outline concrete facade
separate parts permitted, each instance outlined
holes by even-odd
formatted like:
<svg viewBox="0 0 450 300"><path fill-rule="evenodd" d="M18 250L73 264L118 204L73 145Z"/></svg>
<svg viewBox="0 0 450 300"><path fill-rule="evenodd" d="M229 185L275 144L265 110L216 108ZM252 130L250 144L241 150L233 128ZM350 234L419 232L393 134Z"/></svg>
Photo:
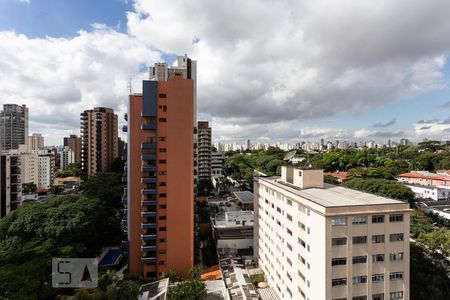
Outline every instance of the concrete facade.
<svg viewBox="0 0 450 300"><path fill-rule="evenodd" d="M324 184L320 176L321 170L305 170L283 167L281 177L255 177L255 251L260 267L264 270L268 283L277 293L280 299L302 299L319 300L348 299L409 299L409 204L340 187Z"/></svg>
<svg viewBox="0 0 450 300"><path fill-rule="evenodd" d="M97 107L93 109L84 111L81 115L81 127L82 137L81 158L82 168L85 173L89 175L93 175L99 172L106 172L111 171L112 163L118 156L118 118L113 109L102 107Z"/></svg>
<svg viewBox="0 0 450 300"><path fill-rule="evenodd" d="M21 106L16 104L4 104L3 109L0 113L0 150L12 150L19 149L19 145L26 145L28 150L28 130L29 116L28 109L25 104Z"/></svg>
<svg viewBox="0 0 450 300"><path fill-rule="evenodd" d="M44 149L44 138L41 134L37 133L33 133L32 135L28 137L29 141L28 143L29 145L29 150L37 150Z"/></svg>
<svg viewBox="0 0 450 300"><path fill-rule="evenodd" d="M64 137L64 146L68 146L74 153L74 163L80 163L81 161L81 138L76 135L71 135L68 137Z"/></svg>
<svg viewBox="0 0 450 300"><path fill-rule="evenodd" d="M5 216L12 211L20 207L22 194L21 193L21 175L20 156L16 154L0 154L0 218Z"/></svg>
<svg viewBox="0 0 450 300"><path fill-rule="evenodd" d="M169 72L168 76L157 76L151 72L150 77L160 81L143 81L143 94L130 95L128 117L127 190L127 216L125 232L127 236L130 273L141 273L147 278L161 278L162 272L173 270L184 276L194 264L194 137L193 133L194 123L194 81L188 78L181 72Z"/></svg>

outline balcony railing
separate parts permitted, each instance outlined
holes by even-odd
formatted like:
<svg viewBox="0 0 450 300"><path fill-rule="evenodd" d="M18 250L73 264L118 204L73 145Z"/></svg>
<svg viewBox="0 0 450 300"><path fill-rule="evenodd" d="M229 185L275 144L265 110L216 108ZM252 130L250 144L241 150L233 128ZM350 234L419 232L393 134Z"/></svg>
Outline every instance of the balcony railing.
<svg viewBox="0 0 450 300"><path fill-rule="evenodd" d="M155 206L157 205L157 201L155 199L154 201L148 200L144 200L142 201L141 202L141 206Z"/></svg>
<svg viewBox="0 0 450 300"><path fill-rule="evenodd" d="M142 123L141 125L141 129L144 130L156 130L157 126L157 124L155 123Z"/></svg>
<svg viewBox="0 0 450 300"><path fill-rule="evenodd" d="M141 189L141 194L144 195L156 195L157 193L156 189Z"/></svg>
<svg viewBox="0 0 450 300"><path fill-rule="evenodd" d="M157 235L156 234L150 235L152 234L142 234L141 237L142 240L147 241L151 240L155 240L157 239Z"/></svg>
<svg viewBox="0 0 450 300"><path fill-rule="evenodd" d="M156 183L157 179L156 178L152 178L145 177L141 178L141 183L145 184Z"/></svg>
<svg viewBox="0 0 450 300"><path fill-rule="evenodd" d="M156 171L156 166L150 165L142 165L141 169L143 173L144 172L152 172Z"/></svg>
<svg viewBox="0 0 450 300"><path fill-rule="evenodd" d="M157 246L156 245L152 246L143 246L145 245L141 246L141 250L144 251L155 251L157 250Z"/></svg>
<svg viewBox="0 0 450 300"><path fill-rule="evenodd" d="M155 223L141 223L141 228L144 229L148 229L157 228L157 224Z"/></svg>
<svg viewBox="0 0 450 300"><path fill-rule="evenodd" d="M145 155L141 155L141 160L148 161L156 160L156 155L148 154L143 154Z"/></svg>
<svg viewBox="0 0 450 300"><path fill-rule="evenodd" d="M149 143L145 142L141 144L141 149L156 149L157 146L156 143Z"/></svg>
<svg viewBox="0 0 450 300"><path fill-rule="evenodd" d="M143 212L141 212L141 217L153 217L157 215L156 210L155 212L145 211Z"/></svg>

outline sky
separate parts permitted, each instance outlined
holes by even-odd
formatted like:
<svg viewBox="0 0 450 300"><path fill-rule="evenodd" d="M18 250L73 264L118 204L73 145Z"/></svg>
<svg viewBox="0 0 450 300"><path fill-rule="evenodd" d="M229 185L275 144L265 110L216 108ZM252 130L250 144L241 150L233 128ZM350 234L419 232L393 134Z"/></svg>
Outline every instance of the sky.
<svg viewBox="0 0 450 300"><path fill-rule="evenodd" d="M345 0L337 1L315 0L230 0L226 1L192 0L0 0L0 104L11 103L26 104L30 110L30 133L37 132L44 134L46 145L61 145L63 136L79 133L79 115L83 110L99 106L112 107L119 115L120 125L124 124L130 81L134 92L141 92L141 80L148 78L147 69L156 62L165 61L171 64L176 56L186 54L198 62L198 119L211 121L214 140L225 142L241 142L249 138L253 142L297 142L307 140L370 140L383 141L407 138L417 141L424 138L450 140L450 17L450 0L377 0Z"/></svg>

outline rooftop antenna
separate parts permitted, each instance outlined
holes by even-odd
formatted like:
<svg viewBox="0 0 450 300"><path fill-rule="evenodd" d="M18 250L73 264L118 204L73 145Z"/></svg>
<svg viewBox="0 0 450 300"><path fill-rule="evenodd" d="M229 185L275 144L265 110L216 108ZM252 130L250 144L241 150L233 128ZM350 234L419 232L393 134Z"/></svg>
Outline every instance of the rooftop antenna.
<svg viewBox="0 0 450 300"><path fill-rule="evenodd" d="M129 94L131 95L133 94L133 90L132 81L133 77L131 76L130 75L129 80L127 86L127 87L129 90Z"/></svg>

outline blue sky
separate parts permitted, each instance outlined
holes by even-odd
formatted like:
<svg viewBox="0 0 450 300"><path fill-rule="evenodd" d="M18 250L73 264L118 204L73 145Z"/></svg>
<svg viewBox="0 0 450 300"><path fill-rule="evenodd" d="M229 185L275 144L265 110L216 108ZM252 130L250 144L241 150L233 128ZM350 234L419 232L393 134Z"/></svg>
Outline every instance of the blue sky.
<svg viewBox="0 0 450 300"><path fill-rule="evenodd" d="M23 33L30 37L43 37L47 36L58 37L74 37L79 29L90 30L90 24L95 23L103 23L112 27L116 27L122 31L126 31L126 11L132 10L131 3L127 3L123 0L32 0L28 3L17 0L0 0L0 30L14 30L19 33Z"/></svg>
<svg viewBox="0 0 450 300"><path fill-rule="evenodd" d="M367 139L384 140L405 137L417 140L428 138L450 139L449 121L450 103L449 79L450 75L448 34L450 23L445 12L450 6L446 0L433 0L427 5L418 0L411 1L408 5L381 0L385 5L375 15L368 0L354 6L350 0L331 4L328 11L321 10L323 0L301 2L292 0L281 2L269 0L264 4L250 0L243 6L236 0L213 5L209 0L174 1L154 0L0 0L0 53L8 67L0 65L0 104L8 102L27 103L31 108L31 130L44 133L49 142L57 145L64 135L77 132L77 114L91 105L109 105L120 114L126 111L126 83L130 77L135 78L134 87L137 91L148 66L159 60L175 61L175 53L189 55L199 62L198 117L212 122L216 140L227 142L246 140L298 141L304 139ZM424 119L429 120L428 129L423 131L417 123ZM410 15L401 14L405 9L417 11ZM61 111L58 104L68 103L66 110ZM94 23L107 25L93 28ZM382 123L391 125L373 127ZM279 74L271 69L283 70Z"/></svg>

